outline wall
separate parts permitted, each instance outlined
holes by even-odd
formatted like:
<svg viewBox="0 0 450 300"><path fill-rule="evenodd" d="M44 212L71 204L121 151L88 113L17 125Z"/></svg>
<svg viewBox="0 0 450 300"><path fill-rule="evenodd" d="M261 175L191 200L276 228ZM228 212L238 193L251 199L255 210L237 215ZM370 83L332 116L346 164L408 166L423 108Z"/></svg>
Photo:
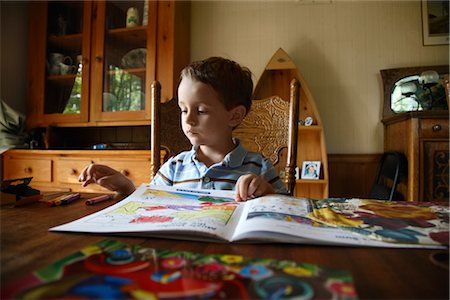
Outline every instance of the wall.
<svg viewBox="0 0 450 300"><path fill-rule="evenodd" d="M19 112L25 114L26 110L26 84L28 45L27 41L28 37L28 5L27 1L0 1L0 9L1 15L0 19L1 25L0 58L0 98L6 102L10 107Z"/></svg>
<svg viewBox="0 0 450 300"><path fill-rule="evenodd" d="M254 72L256 82L273 53L280 47L288 52L307 81L312 92L324 123L328 153L382 153L382 126L380 122L382 93L379 69L423 65L449 64L448 46L422 46L420 1L346 1L340 0L318 1L313 5L307 0L285 1L192 1L191 58L195 60L214 55L222 55L233 59L250 68ZM25 112L26 81L27 17L27 1L0 1L1 19L1 76L0 97L17 110Z"/></svg>
<svg viewBox="0 0 450 300"><path fill-rule="evenodd" d="M324 124L328 153L379 153L383 151L383 130L381 120L382 87L379 70L383 69L412 66L449 64L449 46L423 46L421 29L421 1L318 1L314 4L307 0L296 1L193 1L191 15L191 58L195 60L215 55L228 57L250 68L254 72L256 82L274 52L281 47L290 55L308 83L321 115Z"/></svg>

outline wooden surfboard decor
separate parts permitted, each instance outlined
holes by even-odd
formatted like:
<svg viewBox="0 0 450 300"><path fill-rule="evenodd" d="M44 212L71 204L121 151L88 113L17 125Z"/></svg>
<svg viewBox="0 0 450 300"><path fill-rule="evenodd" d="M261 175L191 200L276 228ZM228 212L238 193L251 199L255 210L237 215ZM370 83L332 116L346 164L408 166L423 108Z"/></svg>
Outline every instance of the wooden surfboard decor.
<svg viewBox="0 0 450 300"><path fill-rule="evenodd" d="M277 96L283 99L289 99L290 95L290 83L295 77L300 83L298 140L297 155L297 166L299 169L299 177L296 181L294 196L318 199L327 198L329 193L328 165L325 138L323 125L313 97L304 78L295 64L285 51L279 48L270 60L257 83L254 92L253 99L263 99L274 96ZM320 171L318 179L301 179L302 171L305 171L305 167L310 161L320 162Z"/></svg>

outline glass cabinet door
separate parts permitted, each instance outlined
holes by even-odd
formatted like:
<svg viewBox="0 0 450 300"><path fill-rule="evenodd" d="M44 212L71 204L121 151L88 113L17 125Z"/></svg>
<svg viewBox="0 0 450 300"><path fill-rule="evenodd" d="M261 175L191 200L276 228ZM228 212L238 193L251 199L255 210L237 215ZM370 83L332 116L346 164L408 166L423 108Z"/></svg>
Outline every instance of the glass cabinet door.
<svg viewBox="0 0 450 300"><path fill-rule="evenodd" d="M46 119L61 122L72 122L87 121L88 115L88 92L89 70L88 66L90 30L90 22L91 8L89 2L81 1L49 1L47 7L47 34L45 71L44 104L43 110Z"/></svg>
<svg viewBox="0 0 450 300"><path fill-rule="evenodd" d="M147 89L154 78L154 70L156 23L156 1L118 1L97 2L96 13L98 21L94 31L97 36L93 37L94 49L94 75L97 79L92 86L91 99L92 118L98 121L123 121L150 120L150 96Z"/></svg>

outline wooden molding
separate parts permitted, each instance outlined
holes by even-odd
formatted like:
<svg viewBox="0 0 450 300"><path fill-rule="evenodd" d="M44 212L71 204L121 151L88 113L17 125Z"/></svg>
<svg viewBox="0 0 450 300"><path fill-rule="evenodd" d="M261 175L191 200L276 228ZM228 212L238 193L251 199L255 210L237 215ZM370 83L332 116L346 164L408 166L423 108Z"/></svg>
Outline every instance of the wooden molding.
<svg viewBox="0 0 450 300"><path fill-rule="evenodd" d="M381 156L381 152L376 154L328 154L330 197L352 197L367 198L375 178L376 173Z"/></svg>

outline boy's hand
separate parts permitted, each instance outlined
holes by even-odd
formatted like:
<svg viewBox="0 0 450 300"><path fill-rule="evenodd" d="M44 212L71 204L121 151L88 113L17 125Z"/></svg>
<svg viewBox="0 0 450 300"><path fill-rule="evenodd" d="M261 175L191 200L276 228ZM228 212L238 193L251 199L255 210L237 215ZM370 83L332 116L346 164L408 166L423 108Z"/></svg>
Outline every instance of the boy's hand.
<svg viewBox="0 0 450 300"><path fill-rule="evenodd" d="M83 188L92 183L95 183L112 191L116 191L121 194L127 195L132 193L135 189L134 185L126 176L119 172L107 166L98 164L90 164L82 171L78 179L82 184Z"/></svg>
<svg viewBox="0 0 450 300"><path fill-rule="evenodd" d="M258 176L254 174L248 174L240 177L236 184L236 194L235 201L246 201L250 199L268 194L274 193L275 191L272 185L267 182L262 176Z"/></svg>

